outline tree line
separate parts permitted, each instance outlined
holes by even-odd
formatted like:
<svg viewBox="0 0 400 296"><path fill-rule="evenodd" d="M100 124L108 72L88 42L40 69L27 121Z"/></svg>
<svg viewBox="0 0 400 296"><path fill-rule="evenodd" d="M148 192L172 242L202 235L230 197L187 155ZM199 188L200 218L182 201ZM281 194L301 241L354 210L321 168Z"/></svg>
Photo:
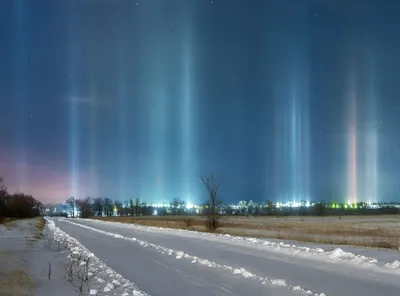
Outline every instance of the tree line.
<svg viewBox="0 0 400 296"><path fill-rule="evenodd" d="M216 229L220 226L220 218L224 211L223 203L219 200L218 191L220 183L217 177L212 175L201 179L208 193L206 201L200 209L188 208L183 200L176 198L168 205L164 207L154 207L145 202L141 202L139 198L130 199L123 202L111 199L107 197L99 197L95 198L87 197L82 199L71 197L65 201L65 210L72 217L89 218L95 216L101 217L124 216L171 215L202 215L206 218L205 223L207 228L212 231ZM55 215L60 215L60 213L55 213Z"/></svg>
<svg viewBox="0 0 400 296"><path fill-rule="evenodd" d="M220 225L221 217L226 215L251 216L303 216L312 215L323 216L334 215L338 216L347 215L369 215L392 214L400 214L400 209L396 207L384 204L378 208L368 208L366 204L361 202L353 207L347 208L347 204L336 204L334 208L330 203L321 202L317 202L310 206L306 205L302 200L301 207L280 206L270 201L259 204L252 201L241 201L234 207L222 202L219 197L218 192L220 185L219 179L213 175L201 178L207 193L207 197L204 203L195 209L186 206L185 202L177 198L173 199L169 204L162 207L155 207L142 201L138 198L123 201L113 200L107 197L103 197L78 199L74 197L69 198L65 203L66 211L72 217L88 218L94 216L138 216L157 215L161 216L170 215L200 215L205 217L206 227L212 230L217 228Z"/></svg>
<svg viewBox="0 0 400 296"><path fill-rule="evenodd" d="M6 218L28 218L35 217L41 215L43 208L42 203L38 201L31 195L20 193L9 194L7 191L7 188L4 182L4 178L0 176L0 223Z"/></svg>

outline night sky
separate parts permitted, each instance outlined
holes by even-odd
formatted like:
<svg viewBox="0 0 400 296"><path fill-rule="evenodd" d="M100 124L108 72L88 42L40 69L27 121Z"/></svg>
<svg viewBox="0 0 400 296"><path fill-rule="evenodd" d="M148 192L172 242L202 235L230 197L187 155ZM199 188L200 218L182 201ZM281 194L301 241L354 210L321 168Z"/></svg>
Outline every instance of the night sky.
<svg viewBox="0 0 400 296"><path fill-rule="evenodd" d="M41 201L62 201L69 197L104 196L122 200L138 197L147 202L169 201L176 197L196 203L206 200L206 193L199 177L214 173L221 179L220 197L226 202L280 200L335 200L339 201L400 200L400 1L396 0L270 0L13 0L0 3L0 175L4 176L9 191L31 193Z"/></svg>

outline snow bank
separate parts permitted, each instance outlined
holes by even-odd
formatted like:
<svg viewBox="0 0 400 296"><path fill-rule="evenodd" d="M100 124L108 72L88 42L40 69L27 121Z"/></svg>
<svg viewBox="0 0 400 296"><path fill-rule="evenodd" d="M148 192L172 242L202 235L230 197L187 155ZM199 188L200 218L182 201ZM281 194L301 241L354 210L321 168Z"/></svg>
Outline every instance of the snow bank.
<svg viewBox="0 0 400 296"><path fill-rule="evenodd" d="M82 255L87 258L90 257L89 270L89 274L96 275L93 281L90 285L92 286L96 285L96 289L91 289L89 293L91 295L108 295L103 293L112 291L112 295L126 295L149 296L148 294L138 289L138 287L109 267L86 248L77 240L67 234L57 227L52 219L46 218L47 222L46 224L52 235L55 241L64 246L69 250L70 254L68 257L71 261L76 260L76 255ZM99 290L104 292L98 293Z"/></svg>
<svg viewBox="0 0 400 296"><path fill-rule="evenodd" d="M109 232L105 231L92 227L73 222L65 219L62 219L64 222L80 227L99 233L119 239L127 240L135 243L143 247L149 247L154 249L158 252L164 255L169 256L174 256L177 260L181 260L181 259L190 261L190 263L195 264L203 265L212 268L217 268L221 270L224 270L235 275L259 281L264 285L269 286L284 287L284 288L299 292L304 295L310 295L319 296L325 294L314 293L308 290L306 290L300 287L295 287L289 284L283 279L266 278L255 274L249 271L244 268L236 268L229 266L220 264L209 260L185 253L181 251L168 248L158 245L140 240L134 237L126 237L119 234Z"/></svg>
<svg viewBox="0 0 400 296"><path fill-rule="evenodd" d="M222 240L225 242L238 243L256 246L267 249L270 251L278 253L285 253L285 255L306 257L310 259L318 260L322 260L334 263L342 262L343 263L361 267L377 267L384 271L389 272L395 271L400 273L400 261L396 260L393 262L381 262L374 258L356 254L342 250L341 248L337 248L331 251L326 251L321 248L314 248L285 243L283 242L272 242L264 239L236 236L232 236L228 234L216 234L187 230L156 227L122 223L118 222L112 222L84 219L91 222L111 224L117 224L120 226L137 230L157 232L171 232L188 237L195 237L201 236L210 240Z"/></svg>

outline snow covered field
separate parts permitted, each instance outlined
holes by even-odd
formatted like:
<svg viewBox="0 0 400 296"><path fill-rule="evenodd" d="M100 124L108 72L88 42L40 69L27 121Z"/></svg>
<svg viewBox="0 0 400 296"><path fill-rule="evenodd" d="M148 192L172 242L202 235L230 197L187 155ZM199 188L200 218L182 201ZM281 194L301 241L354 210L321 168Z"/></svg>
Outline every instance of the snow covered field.
<svg viewBox="0 0 400 296"><path fill-rule="evenodd" d="M332 246L326 250L324 245L291 243L226 235L217 235L205 233L90 220L74 219L54 219L52 226L59 235L68 241L74 241L71 245L79 248L94 258L95 266L100 266L102 272L112 269L111 275L117 278L119 285L114 285L107 295L114 295L114 291L125 293L146 293L150 295L300 295L344 295L398 295L400 272L399 251L368 249L350 247L340 248ZM124 281L134 282L128 291L117 290Z"/></svg>
<svg viewBox="0 0 400 296"><path fill-rule="evenodd" d="M330 244L355 245L366 247L376 247L400 250L400 230L398 226L400 223L400 216L392 215L386 216L346 216L310 217L258 217L232 216L224 217L222 226L217 232L232 235L262 237ZM202 217L196 216L189 217L179 216L150 216L148 217L116 217L100 218L103 220L117 222L133 223L142 225L162 227L178 229L187 229L186 220L191 219L191 230L204 231L204 224Z"/></svg>

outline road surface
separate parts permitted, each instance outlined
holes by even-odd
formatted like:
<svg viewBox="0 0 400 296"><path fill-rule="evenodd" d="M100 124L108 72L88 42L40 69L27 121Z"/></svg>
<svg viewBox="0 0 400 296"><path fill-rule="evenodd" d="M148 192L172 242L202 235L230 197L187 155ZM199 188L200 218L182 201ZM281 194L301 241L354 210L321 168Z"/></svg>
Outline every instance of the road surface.
<svg viewBox="0 0 400 296"><path fill-rule="evenodd" d="M201 296L244 295L248 296L267 295L275 296L296 295L309 295L344 296L349 295L378 296L400 295L400 276L396 268L392 272L346 261L337 262L317 259L312 254L308 257L275 250L270 251L257 245L237 243L233 240L225 240L199 234L188 234L184 232L156 230L146 227L130 227L122 224L76 219L54 219L55 223L60 229L76 239L111 268L137 285L139 289L153 296L178 296L182 295Z"/></svg>

